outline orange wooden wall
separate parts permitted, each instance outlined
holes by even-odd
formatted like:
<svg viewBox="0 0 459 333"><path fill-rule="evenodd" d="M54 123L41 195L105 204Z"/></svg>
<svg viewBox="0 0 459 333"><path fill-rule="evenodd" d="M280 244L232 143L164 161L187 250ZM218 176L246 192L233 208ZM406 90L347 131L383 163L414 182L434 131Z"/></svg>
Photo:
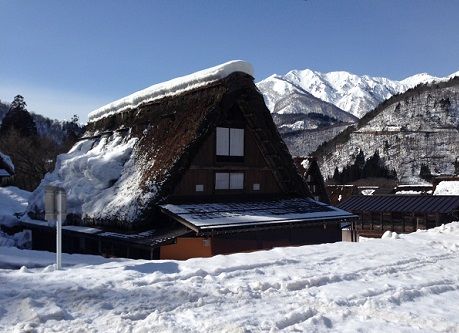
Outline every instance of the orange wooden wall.
<svg viewBox="0 0 459 333"><path fill-rule="evenodd" d="M202 238L200 237L182 237L176 239L176 243L169 245L161 246L160 251L160 259L167 259L184 260L196 257L208 257L212 256L211 239Z"/></svg>

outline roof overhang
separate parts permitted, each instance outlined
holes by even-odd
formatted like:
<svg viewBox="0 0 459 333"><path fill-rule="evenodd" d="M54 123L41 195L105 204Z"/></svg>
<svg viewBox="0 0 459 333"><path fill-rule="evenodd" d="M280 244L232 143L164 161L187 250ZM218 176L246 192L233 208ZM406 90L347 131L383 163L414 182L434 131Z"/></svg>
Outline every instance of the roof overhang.
<svg viewBox="0 0 459 333"><path fill-rule="evenodd" d="M0 177L10 177L12 176L7 170L0 168Z"/></svg>
<svg viewBox="0 0 459 333"><path fill-rule="evenodd" d="M168 203L161 205L162 211L167 215L200 234L245 231L251 229L265 229L299 227L311 226L319 224L341 222L358 217L357 216L338 208L307 198L287 198L289 199L247 201L239 202L222 202L212 203L174 204Z"/></svg>

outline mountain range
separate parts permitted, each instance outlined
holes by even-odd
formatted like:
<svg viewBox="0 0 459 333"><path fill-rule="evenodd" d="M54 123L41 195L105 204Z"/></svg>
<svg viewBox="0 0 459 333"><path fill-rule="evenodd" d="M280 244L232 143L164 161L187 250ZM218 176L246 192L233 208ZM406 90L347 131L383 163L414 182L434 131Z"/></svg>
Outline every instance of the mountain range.
<svg viewBox="0 0 459 333"><path fill-rule="evenodd" d="M265 97L268 108L274 113L303 113L307 106L288 107L284 106L283 100L292 94L307 93L320 100L334 105L341 110L350 113L359 119L373 109L380 103L394 95L402 93L420 84L444 81L459 75L459 71L446 77L436 77L426 73L417 74L400 81L392 80L381 77L373 77L366 75L358 75L343 71L339 71L324 73L307 69L302 70L293 70L284 75L274 74L256 84Z"/></svg>
<svg viewBox="0 0 459 333"><path fill-rule="evenodd" d="M366 75L358 75L343 71L324 73L307 69L302 70L293 70L284 75L274 74L256 84L263 95L266 103L280 132L293 155L305 156L316 150L319 145L330 140L349 126L357 123L359 119L378 106L382 102L395 95L401 94L417 85L432 82L443 82L459 74L459 71L446 77L437 77L424 73L414 75L400 81L392 80L381 77L373 77Z"/></svg>

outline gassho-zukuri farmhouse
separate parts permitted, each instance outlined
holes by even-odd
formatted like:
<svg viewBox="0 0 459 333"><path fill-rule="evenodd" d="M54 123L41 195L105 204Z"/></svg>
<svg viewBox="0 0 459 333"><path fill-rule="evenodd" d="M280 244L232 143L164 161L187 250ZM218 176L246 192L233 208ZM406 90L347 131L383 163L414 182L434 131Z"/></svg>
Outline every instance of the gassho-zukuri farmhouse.
<svg viewBox="0 0 459 333"><path fill-rule="evenodd" d="M63 229L63 252L98 253L110 256L138 258L182 259L285 246L341 241L341 225L355 216L350 213L314 199L304 179L299 175L288 149L280 136L261 95L254 83L252 65L242 61L232 61L218 66L152 86L102 107L90 113L86 133L67 153L59 156L54 171L46 175L39 187L33 192L28 208L30 219L23 223L33 234L33 248L38 249L53 249L55 231L44 219L44 188L49 185L63 187L67 195L67 214Z"/></svg>

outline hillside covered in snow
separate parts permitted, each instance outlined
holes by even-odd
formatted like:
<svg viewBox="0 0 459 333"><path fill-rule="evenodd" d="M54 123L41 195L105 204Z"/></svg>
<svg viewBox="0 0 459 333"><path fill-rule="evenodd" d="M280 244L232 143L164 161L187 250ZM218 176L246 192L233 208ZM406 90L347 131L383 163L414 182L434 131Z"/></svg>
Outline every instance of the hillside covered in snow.
<svg viewBox="0 0 459 333"><path fill-rule="evenodd" d="M432 174L455 174L459 154L459 76L446 82L435 84L417 86L380 104L377 108L362 118L357 125L348 129L318 149L315 153L325 178L333 175L336 167L340 170L344 167L353 164L361 149L367 158L373 155L377 150L386 167L397 172L398 178L401 182L415 183L420 181L421 165L425 165Z"/></svg>
<svg viewBox="0 0 459 333"><path fill-rule="evenodd" d="M49 265L54 260L51 253L0 247L0 263L27 265L17 269L0 269L0 332L48 331L69 332L97 331L105 332L312 332L459 332L459 318L455 310L459 305L459 221L438 228L406 235L389 234L387 238L359 243L339 243L287 248L277 248L272 250L178 261L109 260L92 256L63 255L64 270L56 271Z"/></svg>
<svg viewBox="0 0 459 333"><path fill-rule="evenodd" d="M440 82L459 74L455 72L446 78L438 78L425 73L414 75L401 81L397 81L380 77L360 76L344 71L325 73L304 69L306 70L293 70L284 75L273 75L259 82L257 86L263 94L266 103L280 132L293 155L305 156L316 150L319 145L330 140L375 107L380 103L394 95L402 93L416 85L435 81Z"/></svg>

